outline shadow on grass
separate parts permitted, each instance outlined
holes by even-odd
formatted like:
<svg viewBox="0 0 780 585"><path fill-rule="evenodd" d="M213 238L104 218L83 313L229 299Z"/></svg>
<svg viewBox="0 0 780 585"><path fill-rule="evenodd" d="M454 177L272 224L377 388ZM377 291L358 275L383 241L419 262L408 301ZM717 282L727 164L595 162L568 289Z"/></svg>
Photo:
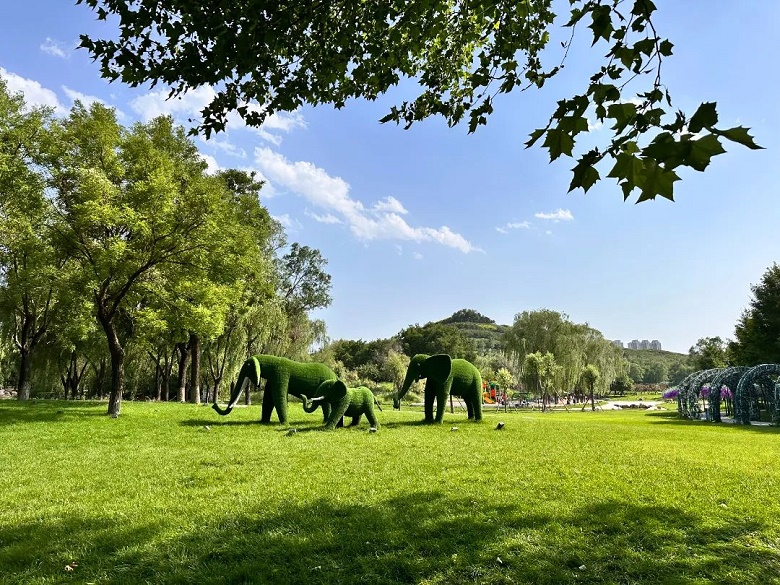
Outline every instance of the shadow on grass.
<svg viewBox="0 0 780 585"><path fill-rule="evenodd" d="M780 427L763 424L757 424L745 425L732 422L724 422L716 423L711 421L701 420L694 420L681 418L676 412L650 412L645 414L654 424L665 424L681 426L696 426L698 427L707 426L723 428L728 432L739 431L750 431L762 433L776 434L780 432Z"/></svg>
<svg viewBox="0 0 780 585"><path fill-rule="evenodd" d="M521 512L517 507L465 500L454 495L433 491L407 494L370 506L349 504L349 493L339 502L335 496L300 504L289 502L272 511L215 509L213 519L194 529L166 537L178 524L175 519L163 518L138 527L117 520L77 518L48 519L11 529L0 527L0 582L82 582L141 583L284 583L343 584L368 582L378 584L425 583L703 583L773 582L780 577L780 552L768 542L776 542L776 533L761 540L761 530L770 530L758 523L724 518L715 526L701 524L697 518L673 508L659 508L609 500L553 516ZM74 560L79 564L72 573L65 573L65 565Z"/></svg>
<svg viewBox="0 0 780 585"><path fill-rule="evenodd" d="M95 401L32 400L28 401L2 400L0 404L0 425L20 423L47 422L61 422L69 420L73 417L98 416L107 416L107 404Z"/></svg>

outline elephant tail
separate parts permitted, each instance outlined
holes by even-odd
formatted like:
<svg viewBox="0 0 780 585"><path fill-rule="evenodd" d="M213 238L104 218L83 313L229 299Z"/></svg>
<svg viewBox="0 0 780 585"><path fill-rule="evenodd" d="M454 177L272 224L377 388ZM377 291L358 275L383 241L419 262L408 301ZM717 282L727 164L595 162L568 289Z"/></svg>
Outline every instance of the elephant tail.
<svg viewBox="0 0 780 585"><path fill-rule="evenodd" d="M377 408L378 408L381 413L382 410L381 406L379 403L376 398L376 396L373 396L374 403Z"/></svg>
<svg viewBox="0 0 780 585"><path fill-rule="evenodd" d="M230 406L229 406L225 409L220 408L216 402L212 404L212 408L220 415L223 416L227 415L232 411L232 407Z"/></svg>

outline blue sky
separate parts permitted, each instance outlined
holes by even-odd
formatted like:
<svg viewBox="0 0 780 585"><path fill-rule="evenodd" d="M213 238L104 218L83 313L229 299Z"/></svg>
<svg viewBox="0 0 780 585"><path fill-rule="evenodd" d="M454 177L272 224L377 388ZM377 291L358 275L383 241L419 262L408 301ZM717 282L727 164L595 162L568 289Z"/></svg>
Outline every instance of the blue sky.
<svg viewBox="0 0 780 585"><path fill-rule="evenodd" d="M766 150L754 151L730 144L705 173L685 172L675 188L677 201L623 202L620 190L611 180L602 181L586 195L579 191L567 195L572 160L549 162L545 150L523 148L529 132L545 124L557 100L582 91L606 46L590 47L584 27L561 75L539 91L501 97L487 126L469 136L465 127L448 128L440 119L429 120L408 130L377 122L392 105L413 94L407 85L373 103L353 100L342 111L324 106L273 117L261 130L244 128L237 120L213 140L196 142L212 167L254 169L269 181L261 197L271 214L285 224L289 240L321 249L333 278L333 305L313 315L326 321L330 337L368 340L389 337L408 325L442 319L460 308L473 308L501 323L511 324L516 313L543 308L564 312L577 322L587 322L611 339L658 339L666 350L685 352L702 336L732 337L735 322L750 300L750 287L780 255L780 204L778 200L780 78L775 60L780 53L780 2L737 3L732 0L658 1L657 26L675 45L675 55L663 63L663 78L677 107L692 113L701 101L717 101L722 127L745 125ZM75 99L100 100L116 108L125 125L168 112L182 124L205 104L211 90L203 87L180 101L165 101L165 90L107 84L84 50L75 50L80 32L107 37L115 32L86 8L58 0L7 2L0 23L0 73L12 90L23 91L29 103L46 103L66 113ZM608 131L596 127L584 140L604 144ZM560 58L553 50L550 64Z"/></svg>

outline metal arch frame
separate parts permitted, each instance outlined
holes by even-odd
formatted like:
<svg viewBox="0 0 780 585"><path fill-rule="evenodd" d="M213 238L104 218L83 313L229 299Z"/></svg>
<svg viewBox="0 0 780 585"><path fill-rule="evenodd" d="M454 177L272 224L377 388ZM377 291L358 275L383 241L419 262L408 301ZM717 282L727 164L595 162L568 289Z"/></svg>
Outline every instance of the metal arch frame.
<svg viewBox="0 0 780 585"><path fill-rule="evenodd" d="M738 423L748 425L759 416L755 409L755 404L753 388L754 381L765 375L780 375L780 364L761 364L751 368L741 376L735 394L735 419ZM772 421L776 423L780 414L777 396L777 390L775 386L771 394L773 399L772 414Z"/></svg>
<svg viewBox="0 0 780 585"><path fill-rule="evenodd" d="M678 389L677 398L677 408L679 416L684 417L685 410L683 407L683 398L686 394L686 389L689 382L698 372L693 372L687 376L677 385L672 387Z"/></svg>
<svg viewBox="0 0 780 585"><path fill-rule="evenodd" d="M681 402L682 410L680 414L685 418L695 420L699 419L702 412L699 402L700 391L703 383L722 371L722 368L713 368L715 369L701 370L686 378L687 384L681 385L681 389L680 394L683 395Z"/></svg>
<svg viewBox="0 0 780 585"><path fill-rule="evenodd" d="M710 395L709 401L709 412L710 420L714 422L722 422L721 417L721 402L720 387L725 384L730 387L735 387L744 373L751 369L746 366L735 366L726 368L716 375L710 382L716 392Z"/></svg>

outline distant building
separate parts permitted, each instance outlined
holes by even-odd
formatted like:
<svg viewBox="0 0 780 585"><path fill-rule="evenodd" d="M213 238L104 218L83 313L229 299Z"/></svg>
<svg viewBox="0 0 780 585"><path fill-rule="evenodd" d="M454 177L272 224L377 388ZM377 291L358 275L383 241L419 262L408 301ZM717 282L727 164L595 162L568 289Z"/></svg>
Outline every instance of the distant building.
<svg viewBox="0 0 780 585"><path fill-rule="evenodd" d="M628 343L626 347L633 350L661 350L662 348L661 343L657 340L648 341L647 339L640 341L635 339Z"/></svg>
<svg viewBox="0 0 780 585"><path fill-rule="evenodd" d="M611 343L617 347L622 349L623 348L624 348L623 342L620 340L612 340Z"/></svg>

